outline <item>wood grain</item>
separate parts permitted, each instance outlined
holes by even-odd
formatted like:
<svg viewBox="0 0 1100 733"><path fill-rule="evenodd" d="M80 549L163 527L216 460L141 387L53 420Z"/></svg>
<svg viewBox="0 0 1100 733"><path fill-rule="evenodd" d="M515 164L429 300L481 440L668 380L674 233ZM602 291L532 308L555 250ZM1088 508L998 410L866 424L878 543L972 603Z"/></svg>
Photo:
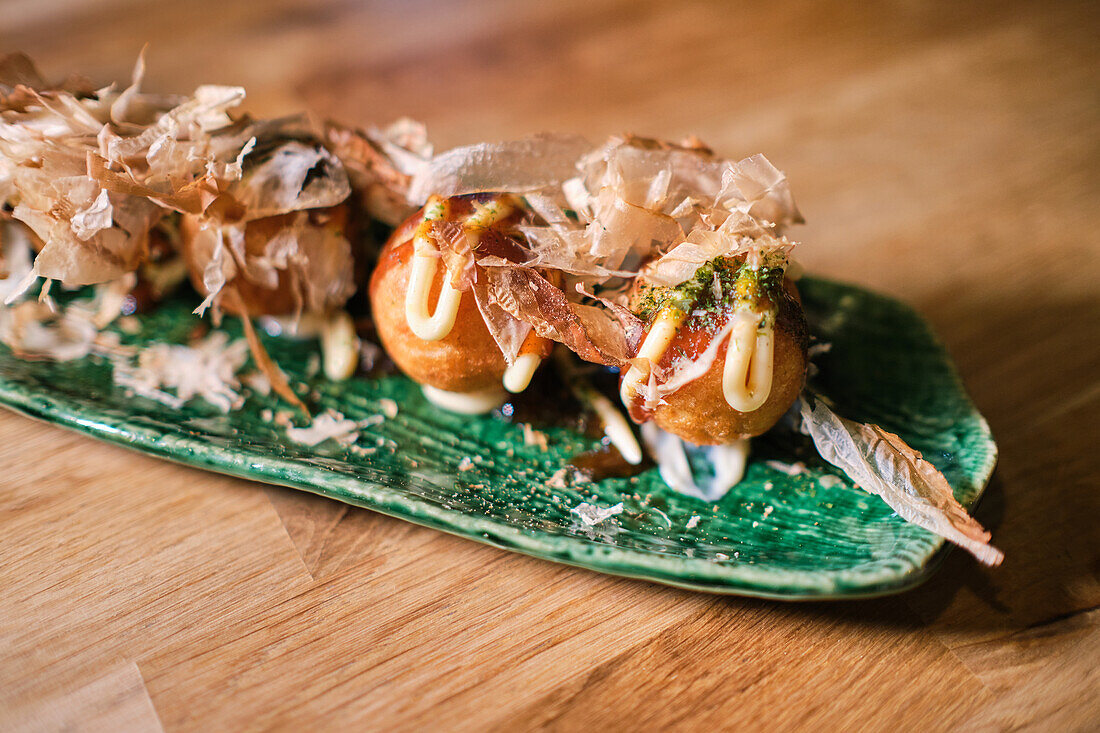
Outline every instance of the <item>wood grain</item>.
<svg viewBox="0 0 1100 733"><path fill-rule="evenodd" d="M1 3L0 50L25 49L53 76L78 71L98 81L126 78L141 44L149 41L149 87L184 91L206 82L243 84L258 115L302 110L355 123L381 123L404 113L425 120L439 146L559 129L598 137L623 130L669 137L695 133L730 156L762 151L789 174L808 224L799 232L801 261L815 271L897 294L927 313L948 345L1001 445L1001 462L979 516L1008 555L1003 567L988 571L956 552L927 585L897 598L841 604L792 605L704 596L537 562L313 497L162 463L5 413L0 427L0 728L116 730L271 728L497 729L672 728L1090 730L1100 722L1100 537L1096 414L1100 404L1100 62L1095 3L725 3L597 0L518 4L500 0L388 3L199 0L167 4L119 0L10 0Z"/></svg>

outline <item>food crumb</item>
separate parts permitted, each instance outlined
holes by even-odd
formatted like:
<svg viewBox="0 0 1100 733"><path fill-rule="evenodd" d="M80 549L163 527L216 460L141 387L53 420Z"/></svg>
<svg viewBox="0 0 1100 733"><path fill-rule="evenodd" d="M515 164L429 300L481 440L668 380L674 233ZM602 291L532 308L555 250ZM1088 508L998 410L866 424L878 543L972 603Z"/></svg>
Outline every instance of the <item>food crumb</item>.
<svg viewBox="0 0 1100 733"><path fill-rule="evenodd" d="M795 476L807 472L807 466L801 461L789 464L778 460L769 460L764 463L769 467L789 476Z"/></svg>
<svg viewBox="0 0 1100 733"><path fill-rule="evenodd" d="M623 505L621 502L611 507L603 507L585 502L584 502L572 508L571 513L578 515L583 523L588 526L593 526L602 522L613 516L623 513Z"/></svg>
<svg viewBox="0 0 1100 733"><path fill-rule="evenodd" d="M260 416L263 421L268 423L272 422L273 418L273 410L265 408L261 411Z"/></svg>
<svg viewBox="0 0 1100 733"><path fill-rule="evenodd" d="M396 417L399 411L398 404L393 399L387 398L382 398L379 403L382 413L387 418L392 419Z"/></svg>
<svg viewBox="0 0 1100 733"><path fill-rule="evenodd" d="M699 515L693 515L689 519L686 525L687 529L692 529L697 526L701 518Z"/></svg>
<svg viewBox="0 0 1100 733"><path fill-rule="evenodd" d="M568 487L568 484L566 480L568 473L568 468L563 467L554 472L551 477L547 480L546 485L551 488L564 489Z"/></svg>
<svg viewBox="0 0 1100 733"><path fill-rule="evenodd" d="M360 369L364 372L370 372L374 368L376 363L383 354L381 347L364 339L360 339Z"/></svg>
<svg viewBox="0 0 1100 733"><path fill-rule="evenodd" d="M548 450L548 443L546 434L534 429L529 423L522 423L524 438L524 444L530 446L537 446L544 452Z"/></svg>
<svg viewBox="0 0 1100 733"><path fill-rule="evenodd" d="M309 356L306 364L305 373L308 378L311 378L317 375L321 367L321 360L319 354L314 353Z"/></svg>
<svg viewBox="0 0 1100 733"><path fill-rule="evenodd" d="M135 335L141 332L141 325L140 320L133 316L122 316L117 322L120 330L129 335Z"/></svg>
<svg viewBox="0 0 1100 733"><path fill-rule="evenodd" d="M458 466L458 470L464 472L470 470L474 468L474 463L468 456L464 456L460 462Z"/></svg>
<svg viewBox="0 0 1100 733"><path fill-rule="evenodd" d="M242 376L241 380L244 385L248 387L256 394L262 396L268 396L271 392L271 384L269 378L262 372L258 371L254 371Z"/></svg>

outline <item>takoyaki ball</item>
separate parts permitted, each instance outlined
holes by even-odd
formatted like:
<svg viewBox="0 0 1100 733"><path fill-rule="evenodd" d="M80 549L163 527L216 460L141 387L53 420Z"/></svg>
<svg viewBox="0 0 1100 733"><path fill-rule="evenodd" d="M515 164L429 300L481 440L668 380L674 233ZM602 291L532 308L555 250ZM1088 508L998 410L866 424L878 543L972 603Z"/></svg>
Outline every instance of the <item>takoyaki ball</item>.
<svg viewBox="0 0 1100 733"><path fill-rule="evenodd" d="M500 385L507 365L503 355L487 328L470 291L462 293L452 328L444 337L431 341L420 338L410 328L406 314L406 298L414 249L411 236L404 241L396 244L392 238L384 249L371 278L370 293L372 316L384 349L403 372L416 382L447 391L465 393L487 390ZM428 301L430 309L436 309L445 273L441 267L432 284Z"/></svg>
<svg viewBox="0 0 1100 733"><path fill-rule="evenodd" d="M244 225L244 263L225 253L223 272L229 272L228 283L237 293L248 315L284 316L303 312L326 313L343 306L354 292L354 263L347 230L349 215L347 206L342 204L335 207L283 214L250 221ZM193 285L204 297L208 294L203 275L218 246L218 230L192 215L182 216L180 227L182 249ZM296 250L288 267L276 267L264 260L275 237L294 235ZM228 312L239 315L236 301L226 300L221 304Z"/></svg>
<svg viewBox="0 0 1100 733"><path fill-rule="evenodd" d="M371 278L369 294L373 319L384 349L403 372L419 384L445 392L465 394L503 392L502 384L512 391L522 391L540 361L548 356L553 343L530 334L511 369L488 329L471 292L454 287L448 270L428 232L433 221L452 221L464 224L472 236L489 228L507 229L520 213L512 197L477 196L446 199L435 198L395 231L384 247Z"/></svg>
<svg viewBox="0 0 1100 733"><path fill-rule="evenodd" d="M725 444L741 438L753 437L764 433L774 426L790 407L801 392L806 374L806 324L800 307L793 297L781 298L773 329L773 353L770 391L764 403L754 410L743 412L731 407L724 394L723 381L724 366L730 343L729 338L718 348L713 365L703 376L686 384L665 398L654 410L652 418L657 426L694 444L703 445ZM662 366L668 366L677 349L692 353L705 351L713 334L693 329L686 323L674 339Z"/></svg>
<svg viewBox="0 0 1100 733"><path fill-rule="evenodd" d="M707 285L692 291L690 285L676 290L647 287L641 277L632 292L631 307L652 320L637 353L657 364L666 381L675 380L677 373L702 356L719 333L724 336L706 373L661 396L651 410L643 409L637 381L648 377L635 368L624 371L620 394L636 420L652 420L658 427L696 445L720 445L767 432L781 418L801 392L806 374L807 327L794 284L787 278L764 290L752 278L738 279L739 262L729 260L715 268L722 277L729 277L716 302L710 282L719 277L709 270L699 280ZM655 295L660 307L652 308ZM731 354L731 344L739 344Z"/></svg>

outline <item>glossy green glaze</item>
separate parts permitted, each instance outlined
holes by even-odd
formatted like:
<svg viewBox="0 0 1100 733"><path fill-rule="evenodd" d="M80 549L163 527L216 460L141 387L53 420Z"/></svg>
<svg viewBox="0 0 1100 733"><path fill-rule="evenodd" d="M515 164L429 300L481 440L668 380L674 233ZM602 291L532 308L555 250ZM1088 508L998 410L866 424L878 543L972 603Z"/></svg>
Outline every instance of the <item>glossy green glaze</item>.
<svg viewBox="0 0 1100 733"><path fill-rule="evenodd" d="M921 582L934 568L944 540L900 520L882 501L859 490L818 458L807 438L781 429L755 441L746 479L717 504L709 504L671 492L653 469L631 479L550 481L572 454L596 447L599 442L569 428L536 426L548 437L549 450L525 442L523 426L500 415L472 418L447 414L426 403L415 384L398 374L333 383L307 373L316 344L270 339L270 351L294 382L306 383L312 409L334 408L355 421L379 414L387 397L400 405L397 416L363 429L357 446L349 448L330 440L312 449L290 442L283 428L263 418L264 410L287 410L275 397L250 396L241 410L225 415L198 399L177 410L127 393L112 383L110 364L97 356L70 363L23 362L0 346L0 401L15 410L131 448L198 467L305 490L514 551L595 570L706 591L789 599L856 597L896 592ZM997 452L987 426L966 395L944 349L918 315L900 302L845 285L806 277L800 285L812 332L834 346L815 360L821 371L812 380L814 388L834 399L839 414L877 423L903 437L944 472L964 507L976 502L992 471ZM184 341L197 323L189 302L170 303L141 319L142 333L123 337L124 342ZM569 510L582 502L608 507L622 502L622 513L590 528ZM806 462L808 470L792 476L768 465L767 461Z"/></svg>

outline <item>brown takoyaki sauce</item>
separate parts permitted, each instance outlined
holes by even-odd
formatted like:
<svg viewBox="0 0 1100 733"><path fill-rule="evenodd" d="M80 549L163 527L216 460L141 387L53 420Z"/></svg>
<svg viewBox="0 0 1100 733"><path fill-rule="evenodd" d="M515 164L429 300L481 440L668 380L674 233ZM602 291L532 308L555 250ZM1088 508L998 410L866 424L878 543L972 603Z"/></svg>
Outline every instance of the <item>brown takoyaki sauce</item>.
<svg viewBox="0 0 1100 733"><path fill-rule="evenodd" d="M613 445L607 445L597 450L584 452L571 457L569 463L587 476L593 481L600 481L610 478L628 478L642 473L655 465L645 454L643 460L637 465L630 464Z"/></svg>

